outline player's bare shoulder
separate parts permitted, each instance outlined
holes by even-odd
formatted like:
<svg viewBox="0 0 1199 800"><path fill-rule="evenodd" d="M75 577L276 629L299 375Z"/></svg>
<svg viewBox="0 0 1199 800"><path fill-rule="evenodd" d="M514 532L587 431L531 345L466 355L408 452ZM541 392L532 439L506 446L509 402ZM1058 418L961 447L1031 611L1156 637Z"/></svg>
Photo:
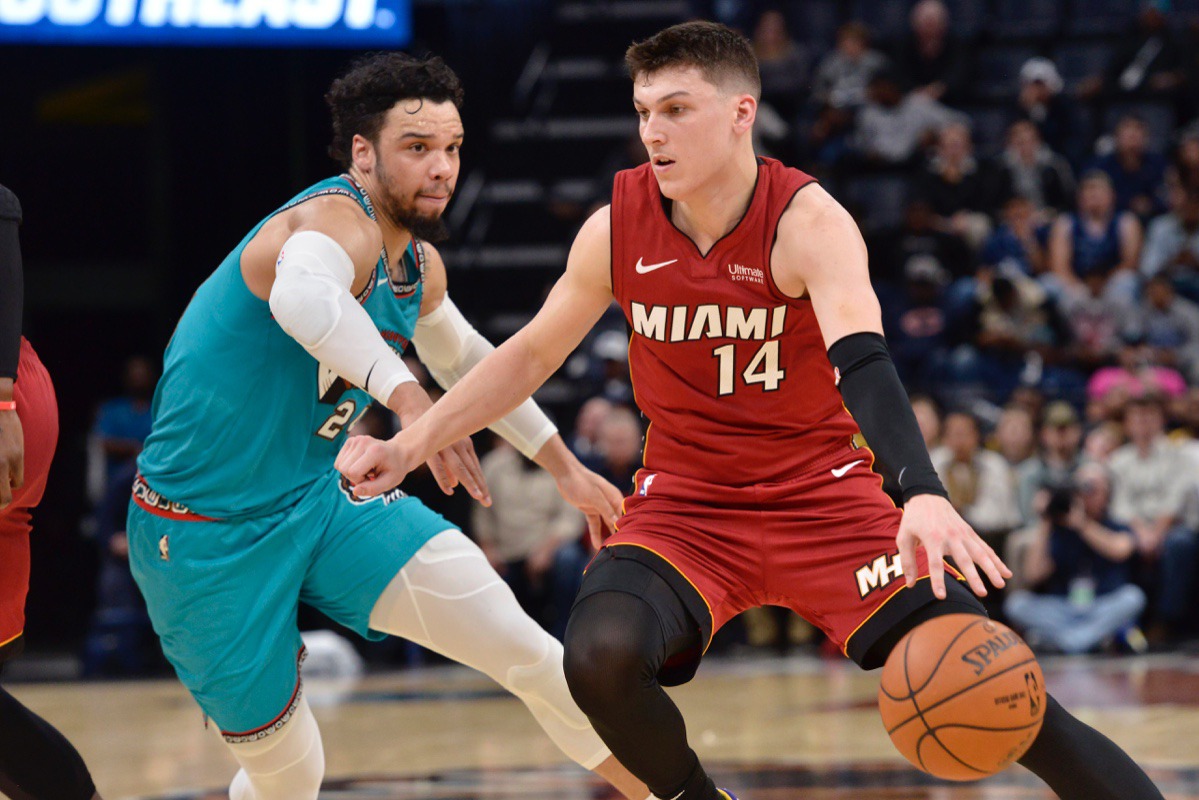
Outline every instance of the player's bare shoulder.
<svg viewBox="0 0 1199 800"><path fill-rule="evenodd" d="M850 268L859 263L864 270L866 263L866 248L856 222L846 209L821 186L813 183L796 193L779 220L775 245L771 257L771 269L777 285L787 295L800 298L807 293L809 283L825 270Z"/></svg>
<svg viewBox="0 0 1199 800"><path fill-rule="evenodd" d="M334 239L349 255L360 275L355 279L355 290L359 289L358 283L368 280L382 248L382 234L378 226L355 201L347 197L334 195L314 198L272 217L246 246L241 259L242 273L248 287L255 295L264 300L269 296L275 273L275 265L284 244L294 233L305 230L317 231Z"/></svg>

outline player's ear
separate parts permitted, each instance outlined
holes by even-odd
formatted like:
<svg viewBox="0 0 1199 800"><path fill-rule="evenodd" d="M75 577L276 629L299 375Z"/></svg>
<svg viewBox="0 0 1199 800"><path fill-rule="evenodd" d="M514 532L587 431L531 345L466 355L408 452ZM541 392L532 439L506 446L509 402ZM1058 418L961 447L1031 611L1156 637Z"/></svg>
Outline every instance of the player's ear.
<svg viewBox="0 0 1199 800"><path fill-rule="evenodd" d="M376 159L375 149L372 143L367 139L359 134L355 134L351 143L351 156L353 164L361 170L366 171L373 169Z"/></svg>
<svg viewBox="0 0 1199 800"><path fill-rule="evenodd" d="M753 95L747 93L734 96L735 104L734 128L739 133L748 133L752 128L755 120L758 104Z"/></svg>

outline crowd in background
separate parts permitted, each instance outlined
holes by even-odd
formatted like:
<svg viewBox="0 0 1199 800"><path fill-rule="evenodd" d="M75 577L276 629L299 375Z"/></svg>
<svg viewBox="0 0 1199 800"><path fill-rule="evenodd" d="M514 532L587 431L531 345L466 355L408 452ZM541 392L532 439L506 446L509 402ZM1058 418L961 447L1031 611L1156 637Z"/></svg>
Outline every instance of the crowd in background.
<svg viewBox="0 0 1199 800"><path fill-rule="evenodd" d="M822 53L800 42L786 4L744 18L762 67L763 101L758 123L759 149L810 170L857 216L871 250L871 268L892 355L909 391L934 463L956 508L1003 556L1016 574L1010 586L988 600L992 614L1015 625L1038 649L1070 653L1174 646L1197 634L1196 577L1199 572L1199 117L1199 37L1176 24L1167 0L1141 3L1135 30L1090 49L1090 61L1063 63L1039 53L1001 69L983 61L941 0L918 0L911 9L906 32L883 42L863 21L845 20ZM559 498L552 479L501 441L478 441L494 502L490 509L440 495L430 478L415 473L404 486L470 532L529 612L559 638L589 553L582 516ZM86 527L101 552L97 607L84 650L85 674L136 674L154 666L146 619L130 577L121 525L134 458L146 434L154 368L142 358L128 364L125 395L100 408L90 448L89 494L94 510ZM558 422L573 452L625 492L640 464L643 427L632 400L623 319L615 309L564 370L587 399ZM821 638L800 619L765 609L743 616L722 639L783 648ZM395 423L376 409L355 431L390 436ZM606 172L637 163L641 152L636 142L613 156Z"/></svg>

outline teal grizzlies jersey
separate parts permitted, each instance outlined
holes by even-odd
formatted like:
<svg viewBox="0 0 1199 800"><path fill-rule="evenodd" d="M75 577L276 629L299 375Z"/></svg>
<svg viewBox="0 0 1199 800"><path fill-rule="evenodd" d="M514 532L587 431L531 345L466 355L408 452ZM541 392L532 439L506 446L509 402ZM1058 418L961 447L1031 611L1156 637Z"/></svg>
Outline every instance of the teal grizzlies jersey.
<svg viewBox="0 0 1199 800"><path fill-rule="evenodd" d="M372 403L370 396L320 364L274 322L268 303L254 296L246 286L239 266L244 248L271 217L310 199L336 194L353 198L373 220L375 215L369 196L346 174L311 186L254 228L198 289L177 327L165 354L164 373L152 401L153 428L137 463L149 489L198 515L224 519L270 514L289 505L316 479L328 473L349 427ZM375 273L359 300L391 347L402 353L413 336L421 302L424 256L420 241L412 241L393 272L388 271L388 254L382 252Z"/></svg>

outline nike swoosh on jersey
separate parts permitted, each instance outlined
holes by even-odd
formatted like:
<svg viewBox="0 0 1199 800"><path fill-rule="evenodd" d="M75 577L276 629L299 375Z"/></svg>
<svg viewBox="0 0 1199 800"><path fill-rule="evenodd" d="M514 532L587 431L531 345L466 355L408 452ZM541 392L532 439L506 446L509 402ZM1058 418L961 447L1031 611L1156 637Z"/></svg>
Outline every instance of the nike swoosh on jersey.
<svg viewBox="0 0 1199 800"><path fill-rule="evenodd" d="M658 269L677 262L679 259L674 259L667 261L657 263L648 265L643 264L643 259L639 258L635 266L636 272L639 274L646 274Z"/></svg>
<svg viewBox="0 0 1199 800"><path fill-rule="evenodd" d="M842 478L850 469L859 464L863 463L863 460L857 460L843 467L831 469L831 472L835 478Z"/></svg>

